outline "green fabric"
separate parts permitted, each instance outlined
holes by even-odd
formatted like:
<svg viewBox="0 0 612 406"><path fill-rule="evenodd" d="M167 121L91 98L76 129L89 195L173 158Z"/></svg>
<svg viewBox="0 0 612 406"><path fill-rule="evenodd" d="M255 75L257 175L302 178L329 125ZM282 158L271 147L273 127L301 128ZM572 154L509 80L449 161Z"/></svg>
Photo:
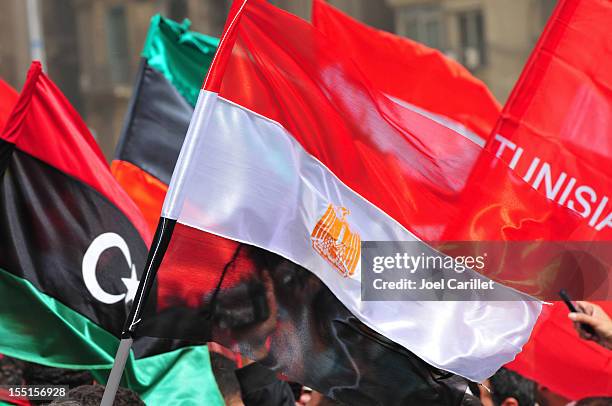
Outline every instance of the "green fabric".
<svg viewBox="0 0 612 406"><path fill-rule="evenodd" d="M0 353L13 357L53 367L91 370L98 381L105 382L110 369L120 340L83 316L49 296L40 292L29 282L0 269ZM125 370L122 385L138 392L148 405L172 404L191 405L203 404L215 406L224 404L212 372L207 348L202 346L184 348L167 353L135 360L132 353Z"/></svg>
<svg viewBox="0 0 612 406"><path fill-rule="evenodd" d="M195 106L198 95L219 43L219 39L188 30L191 23L187 20L182 23L175 22L156 14L152 19L142 55L151 67L161 72L186 99L190 103Z"/></svg>
<svg viewBox="0 0 612 406"><path fill-rule="evenodd" d="M225 404L217 386L210 365L210 359L207 347L203 346L185 348L171 352L136 360L131 356L124 373L122 385L136 391L148 405L161 405L165 404L187 406L203 405L220 406ZM105 383L111 369L91 370L97 381Z"/></svg>

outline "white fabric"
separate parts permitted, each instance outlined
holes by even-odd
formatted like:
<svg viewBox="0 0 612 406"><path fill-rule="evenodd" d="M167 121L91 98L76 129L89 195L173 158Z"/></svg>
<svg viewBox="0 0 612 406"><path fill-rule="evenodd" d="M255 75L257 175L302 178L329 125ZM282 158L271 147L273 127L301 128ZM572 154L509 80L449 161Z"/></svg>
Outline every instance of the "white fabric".
<svg viewBox="0 0 612 406"><path fill-rule="evenodd" d="M225 100L212 93L202 91L192 121L186 143L180 156L163 209L163 216L195 228L228 238L261 247L287 258L316 274L348 309L368 326L410 350L430 364L477 381L485 380L501 366L514 358L528 338L541 309L540 302L361 302L359 270L350 278L344 277L313 249L310 238L311 232L330 203L349 209L348 221L352 231L356 231L362 240L391 241L415 240L415 236L390 217L346 186L320 162L306 152L280 124Z"/></svg>

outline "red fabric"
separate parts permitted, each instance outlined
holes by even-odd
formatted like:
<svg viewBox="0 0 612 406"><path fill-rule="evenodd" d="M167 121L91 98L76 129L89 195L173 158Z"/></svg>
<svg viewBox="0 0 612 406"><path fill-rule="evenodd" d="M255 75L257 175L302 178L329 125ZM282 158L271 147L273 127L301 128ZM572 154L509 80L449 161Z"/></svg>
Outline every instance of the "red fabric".
<svg viewBox="0 0 612 406"><path fill-rule="evenodd" d="M151 233L155 232L160 217L164 199L168 188L168 186L156 178L145 171L129 162L118 160L114 160L111 165L111 171L114 177L136 204L147 221Z"/></svg>
<svg viewBox="0 0 612 406"><path fill-rule="evenodd" d="M13 111L8 120L0 138L15 144L17 148L77 179L89 185L107 198L125 214L139 232L147 244L151 241L151 233L140 211L113 177L106 161L95 140L78 114L59 90L42 71L40 63L33 62L20 96Z"/></svg>
<svg viewBox="0 0 612 406"><path fill-rule="evenodd" d="M399 106L368 85L352 61L330 44L330 40L304 21L262 1L248 1L235 27L233 48L230 42L220 47L217 57L227 61L225 65L213 64L211 75L218 80L211 89L219 88L221 96L282 124L308 152L317 158L351 188L424 240L491 240L568 239L576 229L577 216L548 201L517 177L502 163L467 139L421 115ZM522 283L541 284L534 273L518 268L508 269L512 274L495 274L495 279L534 293L543 292Z"/></svg>
<svg viewBox="0 0 612 406"><path fill-rule="evenodd" d="M18 96L17 92L11 87L2 80L0 78L0 130L4 127L9 115L13 108L17 100Z"/></svg>
<svg viewBox="0 0 612 406"><path fill-rule="evenodd" d="M9 392L7 389L1 388L0 389L0 401L6 402L12 405L21 406L28 406L32 404L27 400L29 399L18 397L11 397Z"/></svg>
<svg viewBox="0 0 612 406"><path fill-rule="evenodd" d="M612 19L612 3L604 0L567 0L560 3L544 31L505 107L495 131L516 145L514 151L506 147L500 157L510 163L519 147L524 150L516 166L517 174L524 176L535 157L550 164L553 182L557 182L562 172L568 174L560 190L565 190L571 178L577 179L575 187L587 184L598 196L583 222L592 232L584 239L611 240L610 226L597 231L589 223L594 217L600 203L609 197L612 156L612 34L608 24ZM572 399L598 395L612 396L612 352L579 338L567 317L568 311L562 303L558 303L541 316L527 345L510 367L518 372L535 380L553 391ZM501 142L491 137L487 146L490 151L498 152ZM608 201L595 224L609 216L612 206ZM599 303L612 315L612 302ZM565 203L576 198L572 190ZM585 211L584 205L576 204L577 211ZM544 184L537 189L545 193ZM562 197L558 194L554 199L559 202Z"/></svg>
<svg viewBox="0 0 612 406"><path fill-rule="evenodd" d="M228 359L234 361L238 365L237 368L242 367L240 366L241 358L240 353L235 352L215 342L208 342L207 345L209 351L217 353L223 356Z"/></svg>
<svg viewBox="0 0 612 406"><path fill-rule="evenodd" d="M235 41L237 31L235 30L240 19L241 13L248 0L236 0L232 2L225 24L223 32L217 52L208 71L204 81L203 87L215 92L218 92L222 79L223 73L231 55L231 52L219 52L220 49L227 48L231 50Z"/></svg>
<svg viewBox="0 0 612 406"><path fill-rule="evenodd" d="M462 65L447 57L439 51L408 39L369 27L349 17L321 0L314 0L312 16L314 26L329 37L331 45L352 58L374 87L390 95L432 112L445 116L465 126L486 140L499 117L501 107L484 83L470 74Z"/></svg>
<svg viewBox="0 0 612 406"><path fill-rule="evenodd" d="M557 302L552 306L545 306L543 312L534 328L531 338L514 361L506 366L533 380L553 391L570 399L575 400L591 396L612 396L612 352L592 342L580 339L568 317L568 310L563 302ZM612 302L598 302L608 313L612 315Z"/></svg>
<svg viewBox="0 0 612 406"><path fill-rule="evenodd" d="M200 306L205 294L215 290L219 281L220 276L226 266L229 268L221 287L225 289L236 285L243 279L256 273L256 266L248 254L248 247L244 246L239 249L240 243L221 237L178 223L176 223L171 240L157 275L158 283L158 308L162 309L173 304L173 298L178 297L188 306L196 307Z"/></svg>

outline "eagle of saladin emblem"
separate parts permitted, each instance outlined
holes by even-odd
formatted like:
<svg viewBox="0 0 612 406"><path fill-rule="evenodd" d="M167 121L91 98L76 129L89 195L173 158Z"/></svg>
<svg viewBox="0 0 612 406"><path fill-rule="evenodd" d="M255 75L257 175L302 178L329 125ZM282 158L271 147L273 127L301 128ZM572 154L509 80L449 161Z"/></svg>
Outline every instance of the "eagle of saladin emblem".
<svg viewBox="0 0 612 406"><path fill-rule="evenodd" d="M361 240L359 234L352 232L347 220L350 211L343 207L337 207L330 203L325 212L315 226L311 234L311 240L314 250L344 276L348 277L353 275L355 271L360 257L361 245Z"/></svg>

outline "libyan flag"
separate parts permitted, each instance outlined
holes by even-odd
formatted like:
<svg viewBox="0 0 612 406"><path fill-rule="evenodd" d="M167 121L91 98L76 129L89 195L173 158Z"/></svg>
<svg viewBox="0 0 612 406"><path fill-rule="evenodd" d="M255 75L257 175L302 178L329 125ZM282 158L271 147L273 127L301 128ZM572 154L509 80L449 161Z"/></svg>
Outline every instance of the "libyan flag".
<svg viewBox="0 0 612 406"><path fill-rule="evenodd" d="M217 48L219 40L190 30L188 20L180 24L156 14L152 19L142 54L141 63L116 154L111 166L113 175L138 206L146 219L151 230L155 230L169 182L194 110L201 85Z"/></svg>
<svg viewBox="0 0 612 406"><path fill-rule="evenodd" d="M151 236L147 225L138 209L113 178L102 154L85 124L58 89L44 74L36 61L30 69L25 85L0 137L0 286L0 353L53 367L88 369L103 383L112 364L123 322L132 303L141 274ZM137 341L129 361L123 385L135 390L150 404L175 403L180 399L190 399L180 404L223 404L210 369L210 361L205 347L188 347L166 352L168 343L148 339Z"/></svg>

